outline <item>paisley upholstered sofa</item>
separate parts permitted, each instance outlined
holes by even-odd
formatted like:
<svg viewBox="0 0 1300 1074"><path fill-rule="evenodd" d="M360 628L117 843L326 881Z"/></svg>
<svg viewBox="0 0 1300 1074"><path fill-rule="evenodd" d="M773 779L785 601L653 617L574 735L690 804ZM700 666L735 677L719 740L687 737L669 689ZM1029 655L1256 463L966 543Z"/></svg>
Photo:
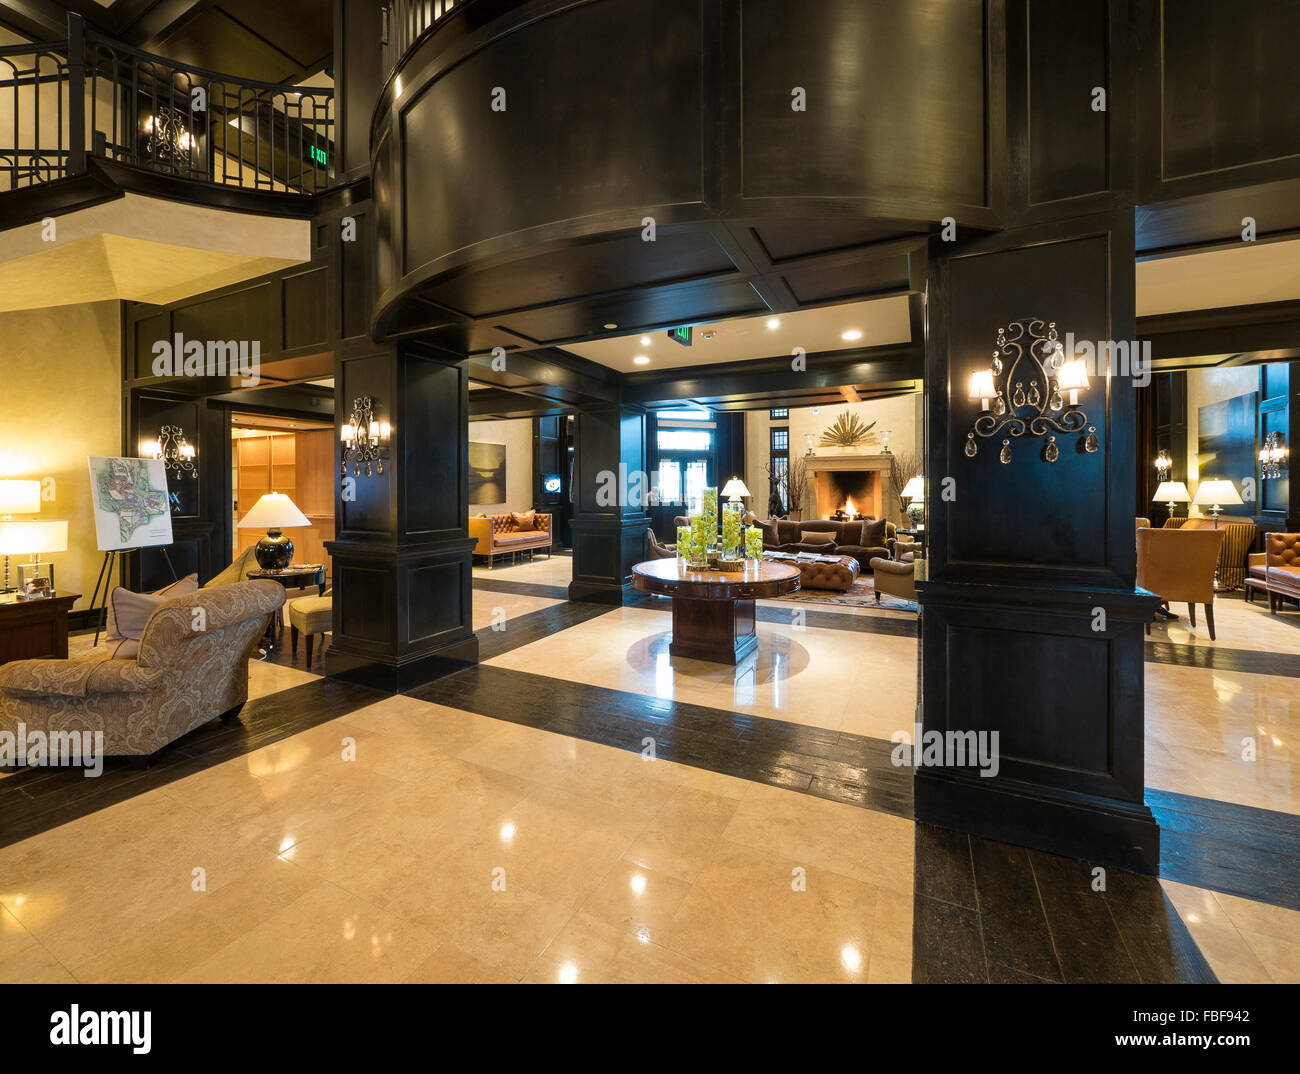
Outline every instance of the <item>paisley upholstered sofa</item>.
<svg viewBox="0 0 1300 1074"><path fill-rule="evenodd" d="M106 756L147 756L213 718L235 718L248 697L248 666L270 617L284 604L284 589L272 580L250 580L198 591L163 603L151 614L141 634L138 652L131 658L117 659L101 649L73 659L19 660L0 666L0 729L17 735L20 723L28 732L101 731Z"/></svg>

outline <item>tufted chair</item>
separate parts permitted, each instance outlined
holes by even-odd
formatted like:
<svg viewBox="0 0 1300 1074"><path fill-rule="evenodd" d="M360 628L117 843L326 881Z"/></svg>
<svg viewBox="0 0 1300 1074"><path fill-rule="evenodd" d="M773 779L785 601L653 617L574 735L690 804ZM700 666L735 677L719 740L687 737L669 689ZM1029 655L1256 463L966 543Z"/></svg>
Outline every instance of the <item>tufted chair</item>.
<svg viewBox="0 0 1300 1074"><path fill-rule="evenodd" d="M1300 601L1300 533L1267 533L1264 540L1264 552L1250 555L1250 578L1262 581L1269 595L1270 611L1277 611L1278 597L1288 597Z"/></svg>
<svg viewBox="0 0 1300 1074"><path fill-rule="evenodd" d="M100 650L77 658L20 660L0 666L0 729L17 734L19 724L47 733L78 731L102 732L104 755L145 757L215 717L235 718L248 696L248 664L270 617L284 604L284 589L272 580L251 580L202 590L164 602L148 617L136 656L117 660Z"/></svg>
<svg viewBox="0 0 1300 1074"><path fill-rule="evenodd" d="M1188 603L1190 625L1196 627L1196 604L1204 604L1211 641L1216 638L1213 611L1215 571L1225 537L1225 531L1221 529L1187 528L1137 529L1137 585L1158 595L1167 603L1178 601Z"/></svg>

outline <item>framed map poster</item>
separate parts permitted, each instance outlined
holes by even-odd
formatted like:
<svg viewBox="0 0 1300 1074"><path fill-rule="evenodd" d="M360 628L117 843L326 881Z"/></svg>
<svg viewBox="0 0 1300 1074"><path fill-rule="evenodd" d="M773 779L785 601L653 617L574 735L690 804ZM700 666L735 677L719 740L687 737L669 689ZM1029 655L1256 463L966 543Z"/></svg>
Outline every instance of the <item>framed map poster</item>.
<svg viewBox="0 0 1300 1074"><path fill-rule="evenodd" d="M173 542L167 482L163 459L88 457L97 542L100 551L125 550L169 545Z"/></svg>

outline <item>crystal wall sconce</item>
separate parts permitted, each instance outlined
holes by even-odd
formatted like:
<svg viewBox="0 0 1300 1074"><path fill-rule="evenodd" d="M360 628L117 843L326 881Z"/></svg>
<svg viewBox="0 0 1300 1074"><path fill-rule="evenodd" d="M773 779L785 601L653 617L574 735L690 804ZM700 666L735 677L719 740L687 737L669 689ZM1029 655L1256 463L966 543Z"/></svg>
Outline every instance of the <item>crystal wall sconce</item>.
<svg viewBox="0 0 1300 1074"><path fill-rule="evenodd" d="M1286 472L1289 453L1284 436L1280 431L1266 433L1259 455L1261 479L1278 479Z"/></svg>
<svg viewBox="0 0 1300 1074"><path fill-rule="evenodd" d="M192 479L197 478L196 452L194 447L189 444L180 426L166 425L160 429L158 439L141 443L141 456L163 461L166 471L176 473L178 477L187 476Z"/></svg>
<svg viewBox="0 0 1300 1074"><path fill-rule="evenodd" d="M1166 450L1162 448L1159 451L1154 463L1157 474L1158 481L1163 482L1167 481L1173 465L1173 461Z"/></svg>
<svg viewBox="0 0 1300 1074"><path fill-rule="evenodd" d="M978 454L978 438L1002 437L998 460L1005 465L1012 461L1011 439L1026 437L1047 437L1040 455L1049 464L1060 457L1055 435L1080 433L1079 450L1088 454L1100 450L1096 430L1079 404L1079 392L1090 387L1085 363L1079 359L1066 361L1054 322L1045 322L1039 318L1024 318L998 330L996 348L989 368L972 373L968 397L980 401L981 409L968 434L964 452L968 458Z"/></svg>
<svg viewBox="0 0 1300 1074"><path fill-rule="evenodd" d="M354 476L360 476L363 463L367 477L374 473L383 474L383 462L388 456L388 444L392 426L375 418L372 396L363 396L354 400L349 420L341 428L342 454L340 475L346 477L350 455L352 462Z"/></svg>

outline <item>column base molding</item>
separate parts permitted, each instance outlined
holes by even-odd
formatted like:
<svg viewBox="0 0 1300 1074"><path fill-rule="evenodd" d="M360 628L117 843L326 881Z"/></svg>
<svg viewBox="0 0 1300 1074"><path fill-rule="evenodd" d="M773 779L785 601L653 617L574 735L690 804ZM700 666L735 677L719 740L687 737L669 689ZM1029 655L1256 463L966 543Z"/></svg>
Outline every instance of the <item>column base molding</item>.
<svg viewBox="0 0 1300 1074"><path fill-rule="evenodd" d="M1044 789L949 772L920 771L916 774L914 788L916 820L1102 865L1156 876L1159 864L1160 829L1152 813L1145 805L1064 793L1052 793Z"/></svg>

